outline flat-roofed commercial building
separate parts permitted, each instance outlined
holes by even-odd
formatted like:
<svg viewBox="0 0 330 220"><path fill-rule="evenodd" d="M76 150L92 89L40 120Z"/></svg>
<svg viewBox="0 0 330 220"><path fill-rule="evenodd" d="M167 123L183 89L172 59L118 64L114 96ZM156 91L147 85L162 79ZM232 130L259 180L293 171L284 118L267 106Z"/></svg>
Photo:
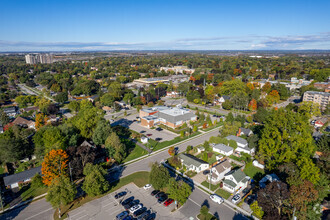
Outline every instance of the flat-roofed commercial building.
<svg viewBox="0 0 330 220"><path fill-rule="evenodd" d="M197 117L194 113L187 109L181 108L172 108L164 106L156 106L156 107L144 109L140 110L141 125L149 128L153 127L158 124L163 124L169 127L174 128L180 127L182 125L186 122L192 121L196 121Z"/></svg>
<svg viewBox="0 0 330 220"><path fill-rule="evenodd" d="M308 91L304 93L303 97L303 101L311 101L320 105L321 109L325 109L328 104L329 104L330 100L330 93L324 92L310 91Z"/></svg>

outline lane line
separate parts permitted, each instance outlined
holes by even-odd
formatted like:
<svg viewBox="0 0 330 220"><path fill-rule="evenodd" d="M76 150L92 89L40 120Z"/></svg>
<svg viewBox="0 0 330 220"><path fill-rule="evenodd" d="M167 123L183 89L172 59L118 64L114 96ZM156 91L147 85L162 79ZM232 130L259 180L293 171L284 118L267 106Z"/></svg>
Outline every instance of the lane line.
<svg viewBox="0 0 330 220"><path fill-rule="evenodd" d="M39 214L36 214L25 219L27 220L35 217L50 210L53 210L53 208L49 208L49 209L43 211L38 213Z"/></svg>

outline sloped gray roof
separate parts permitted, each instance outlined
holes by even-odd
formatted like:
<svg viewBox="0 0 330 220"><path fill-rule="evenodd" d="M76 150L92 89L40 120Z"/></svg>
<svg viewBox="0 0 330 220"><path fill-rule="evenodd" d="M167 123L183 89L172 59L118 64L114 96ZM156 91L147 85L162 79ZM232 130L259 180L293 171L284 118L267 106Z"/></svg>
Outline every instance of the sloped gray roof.
<svg viewBox="0 0 330 220"><path fill-rule="evenodd" d="M215 168L219 174L223 172L229 168L231 168L231 165L229 161L227 160L225 160L225 161L215 166Z"/></svg>
<svg viewBox="0 0 330 220"><path fill-rule="evenodd" d="M215 148L216 148L220 150L228 153L229 152L233 150L233 148L229 146L222 144L217 144L212 147Z"/></svg>
<svg viewBox="0 0 330 220"><path fill-rule="evenodd" d="M30 179L36 175L37 173L41 174L41 166L35 168L33 168L29 170L24 171L19 173L7 176L3 178L5 186L6 186L23 181L29 179Z"/></svg>
<svg viewBox="0 0 330 220"><path fill-rule="evenodd" d="M244 135L250 135L248 134L252 132L253 134L252 130L245 128L239 128L242 130L240 131L244 133Z"/></svg>
<svg viewBox="0 0 330 220"><path fill-rule="evenodd" d="M195 157L191 155L185 154L180 154L179 157L181 159L185 162L183 163L187 165L190 166L188 165L193 165L197 167L198 167L203 164L208 164L208 163Z"/></svg>
<svg viewBox="0 0 330 220"><path fill-rule="evenodd" d="M244 145L249 143L244 139L233 135L230 135L225 138L228 140L233 140L237 142L238 143L244 144Z"/></svg>

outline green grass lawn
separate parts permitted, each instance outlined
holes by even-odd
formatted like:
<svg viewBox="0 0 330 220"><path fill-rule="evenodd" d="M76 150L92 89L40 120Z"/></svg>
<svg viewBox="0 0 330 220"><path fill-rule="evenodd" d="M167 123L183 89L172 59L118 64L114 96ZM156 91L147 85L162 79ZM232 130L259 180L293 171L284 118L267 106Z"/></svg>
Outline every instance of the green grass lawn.
<svg viewBox="0 0 330 220"><path fill-rule="evenodd" d="M250 177L254 180L257 181L261 180L261 179L264 175L265 174L264 170L263 170L252 165L252 163L248 163L245 168L244 171L244 173Z"/></svg>
<svg viewBox="0 0 330 220"><path fill-rule="evenodd" d="M183 138L180 137L180 136L173 138L175 139L169 140L171 141L158 142L152 139L149 139L149 143L153 146L153 151L157 151L158 150L166 147L177 143L200 134L200 132L197 132L189 136L187 136Z"/></svg>
<svg viewBox="0 0 330 220"><path fill-rule="evenodd" d="M0 174L2 174L6 171L5 170L1 165L0 167Z"/></svg>
<svg viewBox="0 0 330 220"><path fill-rule="evenodd" d="M204 180L201 184L205 187L209 189L209 188L211 185L211 189L209 190L214 191L219 187L219 185L209 184L209 182L205 181Z"/></svg>
<svg viewBox="0 0 330 220"><path fill-rule="evenodd" d="M228 199L230 196L232 194L222 189L218 189L216 192L216 194L224 198L224 199Z"/></svg>
<svg viewBox="0 0 330 220"><path fill-rule="evenodd" d="M34 187L30 184L26 186L24 186L21 190L22 192L21 197L23 201L30 200L28 199L33 199L33 198L43 194L47 192L48 188L46 187Z"/></svg>
<svg viewBox="0 0 330 220"><path fill-rule="evenodd" d="M125 159L123 162L127 162L131 160L135 159L144 155L148 154L148 152L144 149L137 145L135 147L129 154Z"/></svg>
<svg viewBox="0 0 330 220"><path fill-rule="evenodd" d="M84 197L81 197L77 199L65 206L61 208L62 212L62 218L60 219L66 219L67 217L67 213L91 201L104 196L115 191L124 186L130 183L135 183L138 187L142 187L148 183L149 172L143 171L139 172L137 172L125 177L121 178L120 180L110 183L110 190L107 192L101 195L93 197L88 196L88 195ZM54 213L53 217L55 220L59 219L58 216L58 211L57 209Z"/></svg>
<svg viewBox="0 0 330 220"><path fill-rule="evenodd" d="M229 157L234 160L241 162L244 161L243 157L237 157L233 155L230 155Z"/></svg>
<svg viewBox="0 0 330 220"><path fill-rule="evenodd" d="M217 218L211 214L209 213L206 214L208 215L198 214L197 218L198 216L198 219L203 220L216 220Z"/></svg>

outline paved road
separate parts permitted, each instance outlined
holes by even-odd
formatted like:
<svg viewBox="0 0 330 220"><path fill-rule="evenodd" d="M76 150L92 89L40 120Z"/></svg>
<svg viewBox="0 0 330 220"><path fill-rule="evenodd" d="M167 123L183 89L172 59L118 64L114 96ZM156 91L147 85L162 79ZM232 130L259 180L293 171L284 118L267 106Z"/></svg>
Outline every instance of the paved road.
<svg viewBox="0 0 330 220"><path fill-rule="evenodd" d="M288 104L293 103L299 103L301 101L299 96L293 96L289 98L285 101L281 103L275 105L273 106L279 108L283 107L285 108Z"/></svg>
<svg viewBox="0 0 330 220"><path fill-rule="evenodd" d="M49 203L42 199L27 206L11 211L0 217L0 219L36 219L40 220L47 219L51 219L54 212ZM238 219L239 219L236 212L230 208L229 208L224 205L219 205L213 204L208 200L208 195L199 189L195 188L189 200L197 206L192 207L185 205L182 209L187 212L199 210L199 209L205 200L209 201L211 214L218 213L221 219L233 219L233 216ZM169 156L167 150L161 152L153 154L145 159L132 163L123 168L121 175L113 175L111 179L115 179L129 175L138 171L150 171L149 164L156 161L159 162L166 158ZM194 139L194 138L184 143L177 145L179 152L184 151L188 145L195 146L201 144L212 136L217 136L219 133L217 128L213 131L205 134Z"/></svg>

